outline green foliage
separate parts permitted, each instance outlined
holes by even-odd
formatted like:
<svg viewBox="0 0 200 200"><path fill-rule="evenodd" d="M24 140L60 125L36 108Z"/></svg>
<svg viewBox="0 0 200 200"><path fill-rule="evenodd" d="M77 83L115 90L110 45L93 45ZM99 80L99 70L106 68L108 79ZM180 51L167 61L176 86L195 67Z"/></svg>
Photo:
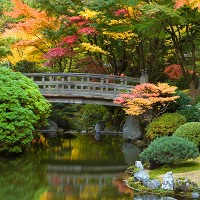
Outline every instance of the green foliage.
<svg viewBox="0 0 200 200"><path fill-rule="evenodd" d="M155 139L156 137L165 136L167 135L168 136L172 135L178 127L179 127L185 123L186 123L186 120L184 116L178 113L166 113L160 116L161 117L156 118L148 125L147 129L146 136L151 139Z"/></svg>
<svg viewBox="0 0 200 200"><path fill-rule="evenodd" d="M157 169L151 170L149 172L150 177L154 179L155 177L155 179L159 177L161 175L165 174L170 171L173 171L173 173L183 173L193 171L199 170L200 166L199 160L199 156L195 161L189 161L178 163L173 164L173 166L165 165Z"/></svg>
<svg viewBox="0 0 200 200"><path fill-rule="evenodd" d="M108 114L107 119L109 119L106 124L108 128L110 128L112 130L121 131L125 122L126 116L124 109L121 107L114 107L108 106L110 107L106 107L108 112L110 113Z"/></svg>
<svg viewBox="0 0 200 200"><path fill-rule="evenodd" d="M200 120L200 110L194 105L190 106L186 106L183 108L177 111L179 113L184 116L185 116L185 117L188 123L189 122L199 122Z"/></svg>
<svg viewBox="0 0 200 200"><path fill-rule="evenodd" d="M190 97L185 93L181 91L175 91L177 92L173 95L178 96L180 97L170 104L167 109L167 112L176 112L176 111L181 109L185 107L185 106L190 104L192 100L191 97Z"/></svg>
<svg viewBox="0 0 200 200"><path fill-rule="evenodd" d="M93 105L87 104L89 105L83 105L78 114L77 119L78 123L80 127L78 128L82 129L86 129L86 130L93 125L101 121L103 121L107 118L109 114L105 106L99 105Z"/></svg>
<svg viewBox="0 0 200 200"><path fill-rule="evenodd" d="M200 109L200 102L199 102L195 105L197 109Z"/></svg>
<svg viewBox="0 0 200 200"><path fill-rule="evenodd" d="M174 133L174 136L177 136L185 138L194 143L196 146L200 146L200 122L189 122L185 124L184 124L177 129Z"/></svg>
<svg viewBox="0 0 200 200"><path fill-rule="evenodd" d="M195 147L194 143L193 143L188 140L187 139L175 136L163 136L165 137L158 138L151 142L149 146L139 155L142 161L159 164L171 164L182 161L185 161L191 158L197 158L199 155L198 149Z"/></svg>
<svg viewBox="0 0 200 200"><path fill-rule="evenodd" d="M39 66L38 68L36 62L29 61L25 60L22 60L16 63L16 64L13 68L14 71L16 71L24 73L35 73L41 71L41 68L39 71Z"/></svg>
<svg viewBox="0 0 200 200"><path fill-rule="evenodd" d="M57 124L59 128L61 128L65 130L72 130L76 129L76 125L77 125L74 120L75 117L76 119L76 113L80 113L79 112L81 105L77 104L69 104L57 103L53 103L52 106L52 110L51 114L49 118Z"/></svg>
<svg viewBox="0 0 200 200"><path fill-rule="evenodd" d="M196 104L200 103L200 95L197 95L195 98L195 102Z"/></svg>
<svg viewBox="0 0 200 200"><path fill-rule="evenodd" d="M50 105L41 94L38 89L38 86L30 79L24 76L20 73L14 72L9 69L4 68L0 66L0 83L1 87L0 100L0 151L5 152L13 153L17 153L21 152L29 145L33 138L32 133L35 129L39 128L46 123L46 120L49 115L50 109Z"/></svg>

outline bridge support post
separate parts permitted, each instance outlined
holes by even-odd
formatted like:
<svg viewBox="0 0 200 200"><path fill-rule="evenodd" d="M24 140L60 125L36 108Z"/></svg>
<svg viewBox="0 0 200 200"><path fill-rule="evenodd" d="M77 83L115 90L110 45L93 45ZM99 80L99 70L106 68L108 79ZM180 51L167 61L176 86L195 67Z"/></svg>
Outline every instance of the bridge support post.
<svg viewBox="0 0 200 200"><path fill-rule="evenodd" d="M140 78L140 84L146 83L150 82L149 81L148 78L149 80L147 70L142 70Z"/></svg>

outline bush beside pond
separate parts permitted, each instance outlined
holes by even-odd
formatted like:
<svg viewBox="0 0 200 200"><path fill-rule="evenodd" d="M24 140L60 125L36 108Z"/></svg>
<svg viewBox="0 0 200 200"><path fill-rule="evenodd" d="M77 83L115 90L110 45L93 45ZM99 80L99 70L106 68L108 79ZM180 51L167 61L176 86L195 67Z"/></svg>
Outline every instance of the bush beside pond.
<svg viewBox="0 0 200 200"><path fill-rule="evenodd" d="M140 155L141 160L145 162L149 162L150 163L152 168L153 168L157 165L168 164L173 164L173 163L182 161L187 160L191 158L197 158L199 154L198 150L194 144L188 140L184 138L182 138L175 136L163 136L165 137L158 138L156 139L152 142L150 144Z"/></svg>
<svg viewBox="0 0 200 200"><path fill-rule="evenodd" d="M19 153L23 151L31 142L33 138L32 132L36 129L39 128L47 122L46 120L49 115L50 111L50 105L41 94L37 85L30 79L24 76L18 72L14 72L9 69L1 67L0 70L0 83L1 87L0 100L0 152L9 153Z"/></svg>
<svg viewBox="0 0 200 200"><path fill-rule="evenodd" d="M181 126L175 131L174 136L182 137L187 139L192 142L197 146L200 146L200 122L189 122Z"/></svg>
<svg viewBox="0 0 200 200"><path fill-rule="evenodd" d="M195 105L190 106L189 104L189 106L185 106L185 107L177 111L179 113L184 116L185 116L185 117L188 123L189 122L199 122L200 120L200 112L199 108Z"/></svg>
<svg viewBox="0 0 200 200"><path fill-rule="evenodd" d="M167 136L172 135L176 130L179 127L185 123L186 123L186 120L184 116L178 113L166 113L160 116L161 117L156 118L148 125L147 130L146 136L152 140L156 138L156 137Z"/></svg>

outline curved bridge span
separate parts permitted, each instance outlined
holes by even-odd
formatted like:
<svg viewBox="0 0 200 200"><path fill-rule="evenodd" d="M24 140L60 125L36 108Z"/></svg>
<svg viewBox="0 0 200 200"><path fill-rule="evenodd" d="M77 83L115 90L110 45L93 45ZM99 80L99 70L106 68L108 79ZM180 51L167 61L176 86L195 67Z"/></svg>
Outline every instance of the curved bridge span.
<svg viewBox="0 0 200 200"><path fill-rule="evenodd" d="M142 83L147 82L145 74L144 74L139 78L119 76L100 74L73 73L25 73L24 75L32 79L39 87L42 95L50 102L74 103L85 104L95 104L115 106L120 106L113 103L114 98L118 96L120 92L121 93L130 93L131 89L137 84L141 84Z"/></svg>

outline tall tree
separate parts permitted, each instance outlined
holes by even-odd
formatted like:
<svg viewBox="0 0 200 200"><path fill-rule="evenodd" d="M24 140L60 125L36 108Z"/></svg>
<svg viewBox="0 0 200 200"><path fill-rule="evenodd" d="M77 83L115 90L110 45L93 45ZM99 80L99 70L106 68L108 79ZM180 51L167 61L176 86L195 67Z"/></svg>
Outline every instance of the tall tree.
<svg viewBox="0 0 200 200"><path fill-rule="evenodd" d="M44 11L40 11L31 7L20 0L10 0L13 4L12 11L4 12L5 16L9 16L13 22L15 19L15 22L10 23L9 26L3 34L3 37L14 37L15 41L12 47L12 52L13 58L9 57L10 61L14 61L15 63L19 61L24 59L32 61L41 61L42 55L52 46L52 42L54 44L57 42L52 40L47 37L46 32L51 31L57 31L59 27L59 21L55 16L50 16Z"/></svg>
<svg viewBox="0 0 200 200"><path fill-rule="evenodd" d="M184 76L190 88L190 94L194 100L196 93L195 81L198 75L199 66L197 62L198 58L200 33L199 22L200 18L200 14L197 9L192 9L187 6L174 10L174 5L173 1L169 0L164 0L162 1L147 3L142 7L144 14L143 16L145 16L144 23L147 22L148 29L153 29L151 28L158 27L165 32L164 36L166 43L170 48L174 58L176 58L176 64L179 64L181 68L183 76Z"/></svg>

